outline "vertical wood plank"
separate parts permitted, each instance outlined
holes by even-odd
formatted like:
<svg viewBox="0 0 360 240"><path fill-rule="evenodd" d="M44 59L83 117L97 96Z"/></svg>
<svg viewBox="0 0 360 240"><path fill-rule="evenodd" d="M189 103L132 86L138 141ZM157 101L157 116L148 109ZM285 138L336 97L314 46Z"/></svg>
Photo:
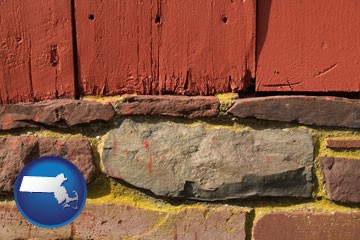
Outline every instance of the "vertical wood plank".
<svg viewBox="0 0 360 240"><path fill-rule="evenodd" d="M238 91L247 87L251 76L254 77L255 71L255 26L256 2L251 0L246 1L234 0L223 1L207 0L194 1L190 0L177 1L173 0L161 0L161 17L162 21L160 35L160 69L159 74L160 92L193 95L209 95L224 92Z"/></svg>
<svg viewBox="0 0 360 240"><path fill-rule="evenodd" d="M9 103L33 101L61 97L74 97L74 82L72 36L71 13L71 6L69 0L49 0L45 1L35 0L2 0L0 3L0 103Z"/></svg>
<svg viewBox="0 0 360 240"><path fill-rule="evenodd" d="M257 51L257 76L256 87L257 91L331 92L360 92L360 87L360 36L357 32L360 27L360 1L334 0L298 0L294 1L276 0L258 0Z"/></svg>
<svg viewBox="0 0 360 240"><path fill-rule="evenodd" d="M95 94L108 95L129 93L146 94L162 94L209 95L223 92L238 91L244 89L255 72L255 0L231 0L223 1L207 0L191 1L163 0L105 1L97 0L87 1L75 0L76 26L79 58L80 85L84 95Z"/></svg>
<svg viewBox="0 0 360 240"><path fill-rule="evenodd" d="M155 76L154 70L152 64L156 61L152 56L152 1L145 0L125 1L107 1L97 0L87 1L75 0L75 7L79 67L80 79L80 85L82 89L82 93L86 95L94 94L99 95L108 95L130 93L147 94L151 94L156 87Z"/></svg>

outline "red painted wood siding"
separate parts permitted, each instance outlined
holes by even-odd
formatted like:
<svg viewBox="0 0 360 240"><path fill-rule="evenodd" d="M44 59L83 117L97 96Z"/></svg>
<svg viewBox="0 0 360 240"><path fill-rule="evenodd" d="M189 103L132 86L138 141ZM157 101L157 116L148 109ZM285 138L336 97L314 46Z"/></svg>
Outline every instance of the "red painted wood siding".
<svg viewBox="0 0 360 240"><path fill-rule="evenodd" d="M159 47L159 92L193 95L207 95L222 92L233 92L241 90L247 87L251 76L255 77L255 45L256 1L250 0L245 1L233 0L221 1L199 0L195 1L191 0L168 0L161 3L161 16L162 22L159 31L160 40Z"/></svg>
<svg viewBox="0 0 360 240"><path fill-rule="evenodd" d="M279 0L140 0L73 0L0 0L0 103L13 103L65 97L73 98L77 95L153 94L210 95L226 92L236 92L246 90L251 78L256 78L256 90L278 92L360 92L360 35L356 33L360 26L360 2L344 0L295 0L291 1ZM76 39L72 38L76 31Z"/></svg>
<svg viewBox="0 0 360 240"><path fill-rule="evenodd" d="M157 89L157 70L155 57L152 53L156 51L155 44L156 40L154 34L157 27L154 21L155 17L155 7L150 0L144 1L133 0L129 1L103 1L99 0L87 1L75 0L78 58L80 84L83 94L87 95L94 94L108 95L128 93L151 94Z"/></svg>
<svg viewBox="0 0 360 240"><path fill-rule="evenodd" d="M257 33L257 66L256 87L257 91L287 91L326 92L330 91L339 92L359 92L360 88L360 36L359 32L360 26L360 1L338 0L258 0Z"/></svg>
<svg viewBox="0 0 360 240"><path fill-rule="evenodd" d="M72 39L71 14L71 8L70 1L49 0L45 1L39 0L4 0L0 2L0 103L12 103L26 101L24 102L60 97L74 97L74 80Z"/></svg>
<svg viewBox="0 0 360 240"><path fill-rule="evenodd" d="M107 95L127 93L150 94L168 94L205 95L242 90L246 87L251 76L255 76L255 17L256 13L255 0L239 1L241 0L223 1L199 0L169 0L147 1L143 0L125 1L87 1L75 0L78 55L80 85L84 94L103 94Z"/></svg>

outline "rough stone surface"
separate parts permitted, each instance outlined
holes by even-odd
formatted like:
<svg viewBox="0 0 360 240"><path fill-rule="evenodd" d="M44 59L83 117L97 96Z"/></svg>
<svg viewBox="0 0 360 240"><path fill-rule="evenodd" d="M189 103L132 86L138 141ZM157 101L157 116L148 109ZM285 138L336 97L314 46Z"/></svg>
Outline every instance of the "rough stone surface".
<svg viewBox="0 0 360 240"><path fill-rule="evenodd" d="M56 100L50 100L34 103L28 103L9 105L0 105L0 129L4 130L23 127L38 127L39 125L43 125L61 127L70 127L78 124L89 123L97 120L104 121L108 121L113 117L115 113L112 107L109 103L104 103L67 99L58 99Z"/></svg>
<svg viewBox="0 0 360 240"><path fill-rule="evenodd" d="M343 158L321 157L320 160L321 168L326 186L327 191L331 200L342 202L355 202L360 203L360 160Z"/></svg>
<svg viewBox="0 0 360 240"><path fill-rule="evenodd" d="M42 156L58 156L69 160L75 164L81 171L87 183L91 182L96 177L98 170L94 162L91 148L87 139L73 138L65 140L59 140L51 138L40 138L20 136L8 136L6 137L0 137L0 191L8 192L13 190L14 183L18 174L25 165L32 160Z"/></svg>
<svg viewBox="0 0 360 240"><path fill-rule="evenodd" d="M331 139L327 141L327 146L328 148L339 149L353 149L360 148L360 140L335 140Z"/></svg>
<svg viewBox="0 0 360 240"><path fill-rule="evenodd" d="M183 96L128 96L122 102L114 103L116 112L120 115L160 115L191 118L206 117L216 116L219 114L220 104L216 97L209 97L197 96L193 97Z"/></svg>
<svg viewBox="0 0 360 240"><path fill-rule="evenodd" d="M71 236L71 226L69 225L59 228L53 229L49 229L39 228L29 223L25 220L17 209L15 203L0 203L0 239L62 239L69 239Z"/></svg>
<svg viewBox="0 0 360 240"><path fill-rule="evenodd" d="M253 232L253 240L277 240L281 239L304 240L320 240L324 239L331 240L355 240L359 238L360 234L360 214L358 213L310 213L295 212L291 213L280 212L278 213L268 214L258 220L255 224Z"/></svg>
<svg viewBox="0 0 360 240"><path fill-rule="evenodd" d="M178 212L160 212L153 210L149 210L122 205L102 204L88 204L80 215L73 223L73 238L78 239L145 239L176 239L180 240L195 239L245 239L245 217L246 213L234 207L206 208L187 208Z"/></svg>
<svg viewBox="0 0 360 240"><path fill-rule="evenodd" d="M155 194L165 196L212 200L253 197L258 196L280 196L311 197L312 179L311 171L313 160L313 149L312 136L302 131L286 131L278 129L253 131L236 131L225 127L217 129L213 128L206 129L204 125L189 125L164 122L152 123L138 122L128 119L123 121L120 127L109 132L105 139L102 154L102 158L106 173L111 177L120 178L137 187L151 190Z"/></svg>
<svg viewBox="0 0 360 240"><path fill-rule="evenodd" d="M273 120L287 122L295 122L307 125L314 125L331 126L355 128L360 128L360 101L356 99L351 99L331 97L290 96L273 96L271 97L251 98L243 99L239 99L228 112L230 114L236 117L243 118L252 118L268 120Z"/></svg>

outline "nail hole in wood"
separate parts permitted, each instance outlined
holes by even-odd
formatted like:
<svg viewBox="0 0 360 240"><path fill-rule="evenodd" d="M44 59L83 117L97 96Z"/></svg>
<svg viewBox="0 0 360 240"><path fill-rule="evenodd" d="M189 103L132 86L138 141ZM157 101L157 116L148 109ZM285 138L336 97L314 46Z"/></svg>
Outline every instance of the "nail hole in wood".
<svg viewBox="0 0 360 240"><path fill-rule="evenodd" d="M227 23L228 22L228 18L227 17L223 17L222 19L223 23Z"/></svg>
<svg viewBox="0 0 360 240"><path fill-rule="evenodd" d="M94 20L95 18L96 17L92 14L89 14L88 18L90 19L88 20Z"/></svg>
<svg viewBox="0 0 360 240"><path fill-rule="evenodd" d="M156 16L155 21L156 24L160 24L161 20L160 16Z"/></svg>

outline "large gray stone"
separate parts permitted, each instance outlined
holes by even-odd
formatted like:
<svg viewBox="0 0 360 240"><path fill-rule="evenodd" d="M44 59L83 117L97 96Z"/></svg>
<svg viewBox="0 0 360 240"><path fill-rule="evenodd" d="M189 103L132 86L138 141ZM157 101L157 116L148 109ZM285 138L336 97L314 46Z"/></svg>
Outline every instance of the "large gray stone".
<svg viewBox="0 0 360 240"><path fill-rule="evenodd" d="M109 132L105 139L102 154L102 159L105 171L109 176L121 179L137 187L150 190L157 195L175 197L184 197L194 199L214 200L251 197L258 196L280 196L311 197L312 183L313 146L312 137L304 131L288 131L277 129L253 131L236 131L225 127L215 128L207 128L203 125L196 126L166 122L153 123L138 122L128 119L123 121L120 127Z"/></svg>

